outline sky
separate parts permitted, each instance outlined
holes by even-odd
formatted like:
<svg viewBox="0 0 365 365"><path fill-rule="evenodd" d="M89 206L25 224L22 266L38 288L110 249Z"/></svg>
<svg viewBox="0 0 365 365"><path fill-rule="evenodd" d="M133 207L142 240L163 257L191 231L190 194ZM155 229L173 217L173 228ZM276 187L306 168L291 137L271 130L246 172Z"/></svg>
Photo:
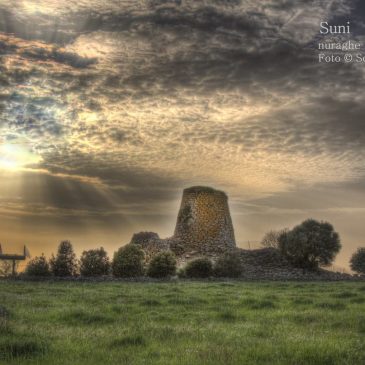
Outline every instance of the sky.
<svg viewBox="0 0 365 365"><path fill-rule="evenodd" d="M351 254L360 246L365 246L365 128L365 63L318 63L318 41L365 41L365 5L355 0L146 0L142 1L80 0L0 0L0 240L4 251L19 252L25 243L34 257L43 252L49 256L63 239L70 239L77 251L104 246L111 254L119 247L129 242L133 232L152 231L169 238L173 232L183 188L193 185L208 185L225 191L228 196L238 247L255 248L265 233L272 229L291 228L307 218L329 221L340 234L343 247L335 264L346 269ZM320 23L341 24L351 21L351 35L324 36L320 34Z"/></svg>

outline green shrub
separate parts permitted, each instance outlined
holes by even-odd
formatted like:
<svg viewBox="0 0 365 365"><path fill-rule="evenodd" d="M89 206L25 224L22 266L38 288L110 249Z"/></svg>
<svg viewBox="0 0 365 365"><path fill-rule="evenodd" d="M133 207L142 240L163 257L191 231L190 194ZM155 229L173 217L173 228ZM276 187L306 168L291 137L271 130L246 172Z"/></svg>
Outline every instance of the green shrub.
<svg viewBox="0 0 365 365"><path fill-rule="evenodd" d="M144 260L144 253L142 249L137 245L133 244L129 244L120 248L114 255L113 263L112 265L113 275L117 277L138 277L143 276L144 272L144 266L143 268Z"/></svg>
<svg viewBox="0 0 365 365"><path fill-rule="evenodd" d="M186 266L185 271L185 272L186 277L195 278L206 278L212 275L213 273L213 268L212 263L209 259L205 258L200 258L189 262Z"/></svg>
<svg viewBox="0 0 365 365"><path fill-rule="evenodd" d="M358 248L358 249L352 256L350 260L350 266L352 270L358 273L365 274L365 248Z"/></svg>
<svg viewBox="0 0 365 365"><path fill-rule="evenodd" d="M45 256L43 253L40 257L36 257L29 261L25 270L25 274L29 276L34 276L45 277L50 275L51 274L49 265Z"/></svg>
<svg viewBox="0 0 365 365"><path fill-rule="evenodd" d="M242 272L242 264L239 256L238 253L231 252L225 254L218 258L218 259L214 267L214 275L218 277L222 277L235 278L241 276Z"/></svg>
<svg viewBox="0 0 365 365"><path fill-rule="evenodd" d="M50 262L51 272L56 276L60 277L75 276L78 270L78 264L75 253L74 253L72 245L70 241L62 241L58 247L58 251L56 257L52 256Z"/></svg>
<svg viewBox="0 0 365 365"><path fill-rule="evenodd" d="M171 276L175 275L176 271L176 264L177 264L175 256L172 252L166 251L167 252L162 252L155 256L151 261L149 265L148 272L148 276L156 278L162 278Z"/></svg>
<svg viewBox="0 0 365 365"><path fill-rule="evenodd" d="M100 249L96 249L85 251L82 254L80 261L80 272L82 276L97 276L108 275L110 272L110 262L106 251L101 247Z"/></svg>
<svg viewBox="0 0 365 365"><path fill-rule="evenodd" d="M339 251L341 247L339 236L337 232L335 232L332 225L326 222L319 222L313 219L309 219L289 231L283 232L279 238L279 248L281 252L294 266L304 268L316 269L321 265L326 266L332 263L336 255Z"/></svg>

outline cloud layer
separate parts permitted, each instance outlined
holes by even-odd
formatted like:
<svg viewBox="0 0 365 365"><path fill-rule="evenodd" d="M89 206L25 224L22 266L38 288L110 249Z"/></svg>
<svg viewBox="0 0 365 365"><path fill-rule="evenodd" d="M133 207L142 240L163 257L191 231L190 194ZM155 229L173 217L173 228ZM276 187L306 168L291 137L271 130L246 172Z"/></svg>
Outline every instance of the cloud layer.
<svg viewBox="0 0 365 365"><path fill-rule="evenodd" d="M362 118L365 111L363 89L365 85L364 67L354 64L318 64L316 46L319 39L319 22L353 20L353 39L364 39L363 6L351 0L315 1L234 0L188 1L153 0L149 1L68 1L44 0L6 1L0 3L0 140L2 144L21 143L42 160L26 174L36 174L46 185L41 190L44 194L31 202L26 193L20 207L23 212L36 212L33 203L58 215L121 215L125 216L146 215L160 214L177 202L180 189L189 184L217 185L229 192L237 215L256 212L247 201L269 199L263 213L271 217L272 196L285 202L285 196L306 189L316 200L320 195L317 187L338 184L352 190L354 185L364 182L365 135ZM20 214L18 206L8 194L3 197L3 204L14 207L14 215ZM264 224L248 235L260 235L270 226ZM307 207L293 199L296 209L307 214ZM239 236L246 237L247 229L238 227ZM332 196L332 208L338 208L339 202ZM359 206L358 197L347 206Z"/></svg>

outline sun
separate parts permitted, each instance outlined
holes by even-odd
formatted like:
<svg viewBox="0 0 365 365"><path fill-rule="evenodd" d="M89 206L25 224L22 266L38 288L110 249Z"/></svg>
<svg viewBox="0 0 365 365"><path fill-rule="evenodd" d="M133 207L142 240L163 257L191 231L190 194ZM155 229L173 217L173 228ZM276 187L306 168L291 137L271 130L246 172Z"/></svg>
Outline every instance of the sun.
<svg viewBox="0 0 365 365"><path fill-rule="evenodd" d="M0 145L0 168L7 170L18 170L37 163L41 160L40 156L33 153L25 146L21 144L16 144L7 143Z"/></svg>

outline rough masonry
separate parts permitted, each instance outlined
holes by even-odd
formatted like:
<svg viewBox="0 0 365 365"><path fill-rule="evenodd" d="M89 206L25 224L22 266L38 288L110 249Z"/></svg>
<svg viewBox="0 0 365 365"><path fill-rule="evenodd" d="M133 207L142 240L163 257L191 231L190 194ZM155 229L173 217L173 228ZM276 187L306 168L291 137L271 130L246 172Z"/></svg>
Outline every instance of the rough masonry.
<svg viewBox="0 0 365 365"><path fill-rule="evenodd" d="M364 280L364 276L355 276L343 273L336 273L322 269L315 271L306 270L295 268L274 248L265 248L254 250L245 250L236 247L234 232L228 204L227 195L223 192L209 187L196 186L184 189L173 237L162 239L155 232L141 232L133 235L131 243L140 245L145 252L147 264L158 252L169 250L174 251L179 266L184 266L186 262L198 257L206 257L214 261L225 252L234 251L240 259L243 269L242 279L251 280Z"/></svg>
<svg viewBox="0 0 365 365"><path fill-rule="evenodd" d="M202 253L216 252L221 253L236 247L233 227L228 205L228 196L223 192L207 187L195 186L184 190L175 230L173 238L179 241L187 251L198 251Z"/></svg>
<svg viewBox="0 0 365 365"><path fill-rule="evenodd" d="M194 186L184 190L178 215L174 235L166 239L160 239L157 233L151 232L142 232L135 234L132 238L131 243L139 244L145 251L147 262L157 253L168 249L174 252L178 258L178 262L182 264L192 258L202 256L206 256L214 259L223 253L236 248L234 232L233 226L229 210L227 195L222 191L217 190L210 187L198 186Z"/></svg>

